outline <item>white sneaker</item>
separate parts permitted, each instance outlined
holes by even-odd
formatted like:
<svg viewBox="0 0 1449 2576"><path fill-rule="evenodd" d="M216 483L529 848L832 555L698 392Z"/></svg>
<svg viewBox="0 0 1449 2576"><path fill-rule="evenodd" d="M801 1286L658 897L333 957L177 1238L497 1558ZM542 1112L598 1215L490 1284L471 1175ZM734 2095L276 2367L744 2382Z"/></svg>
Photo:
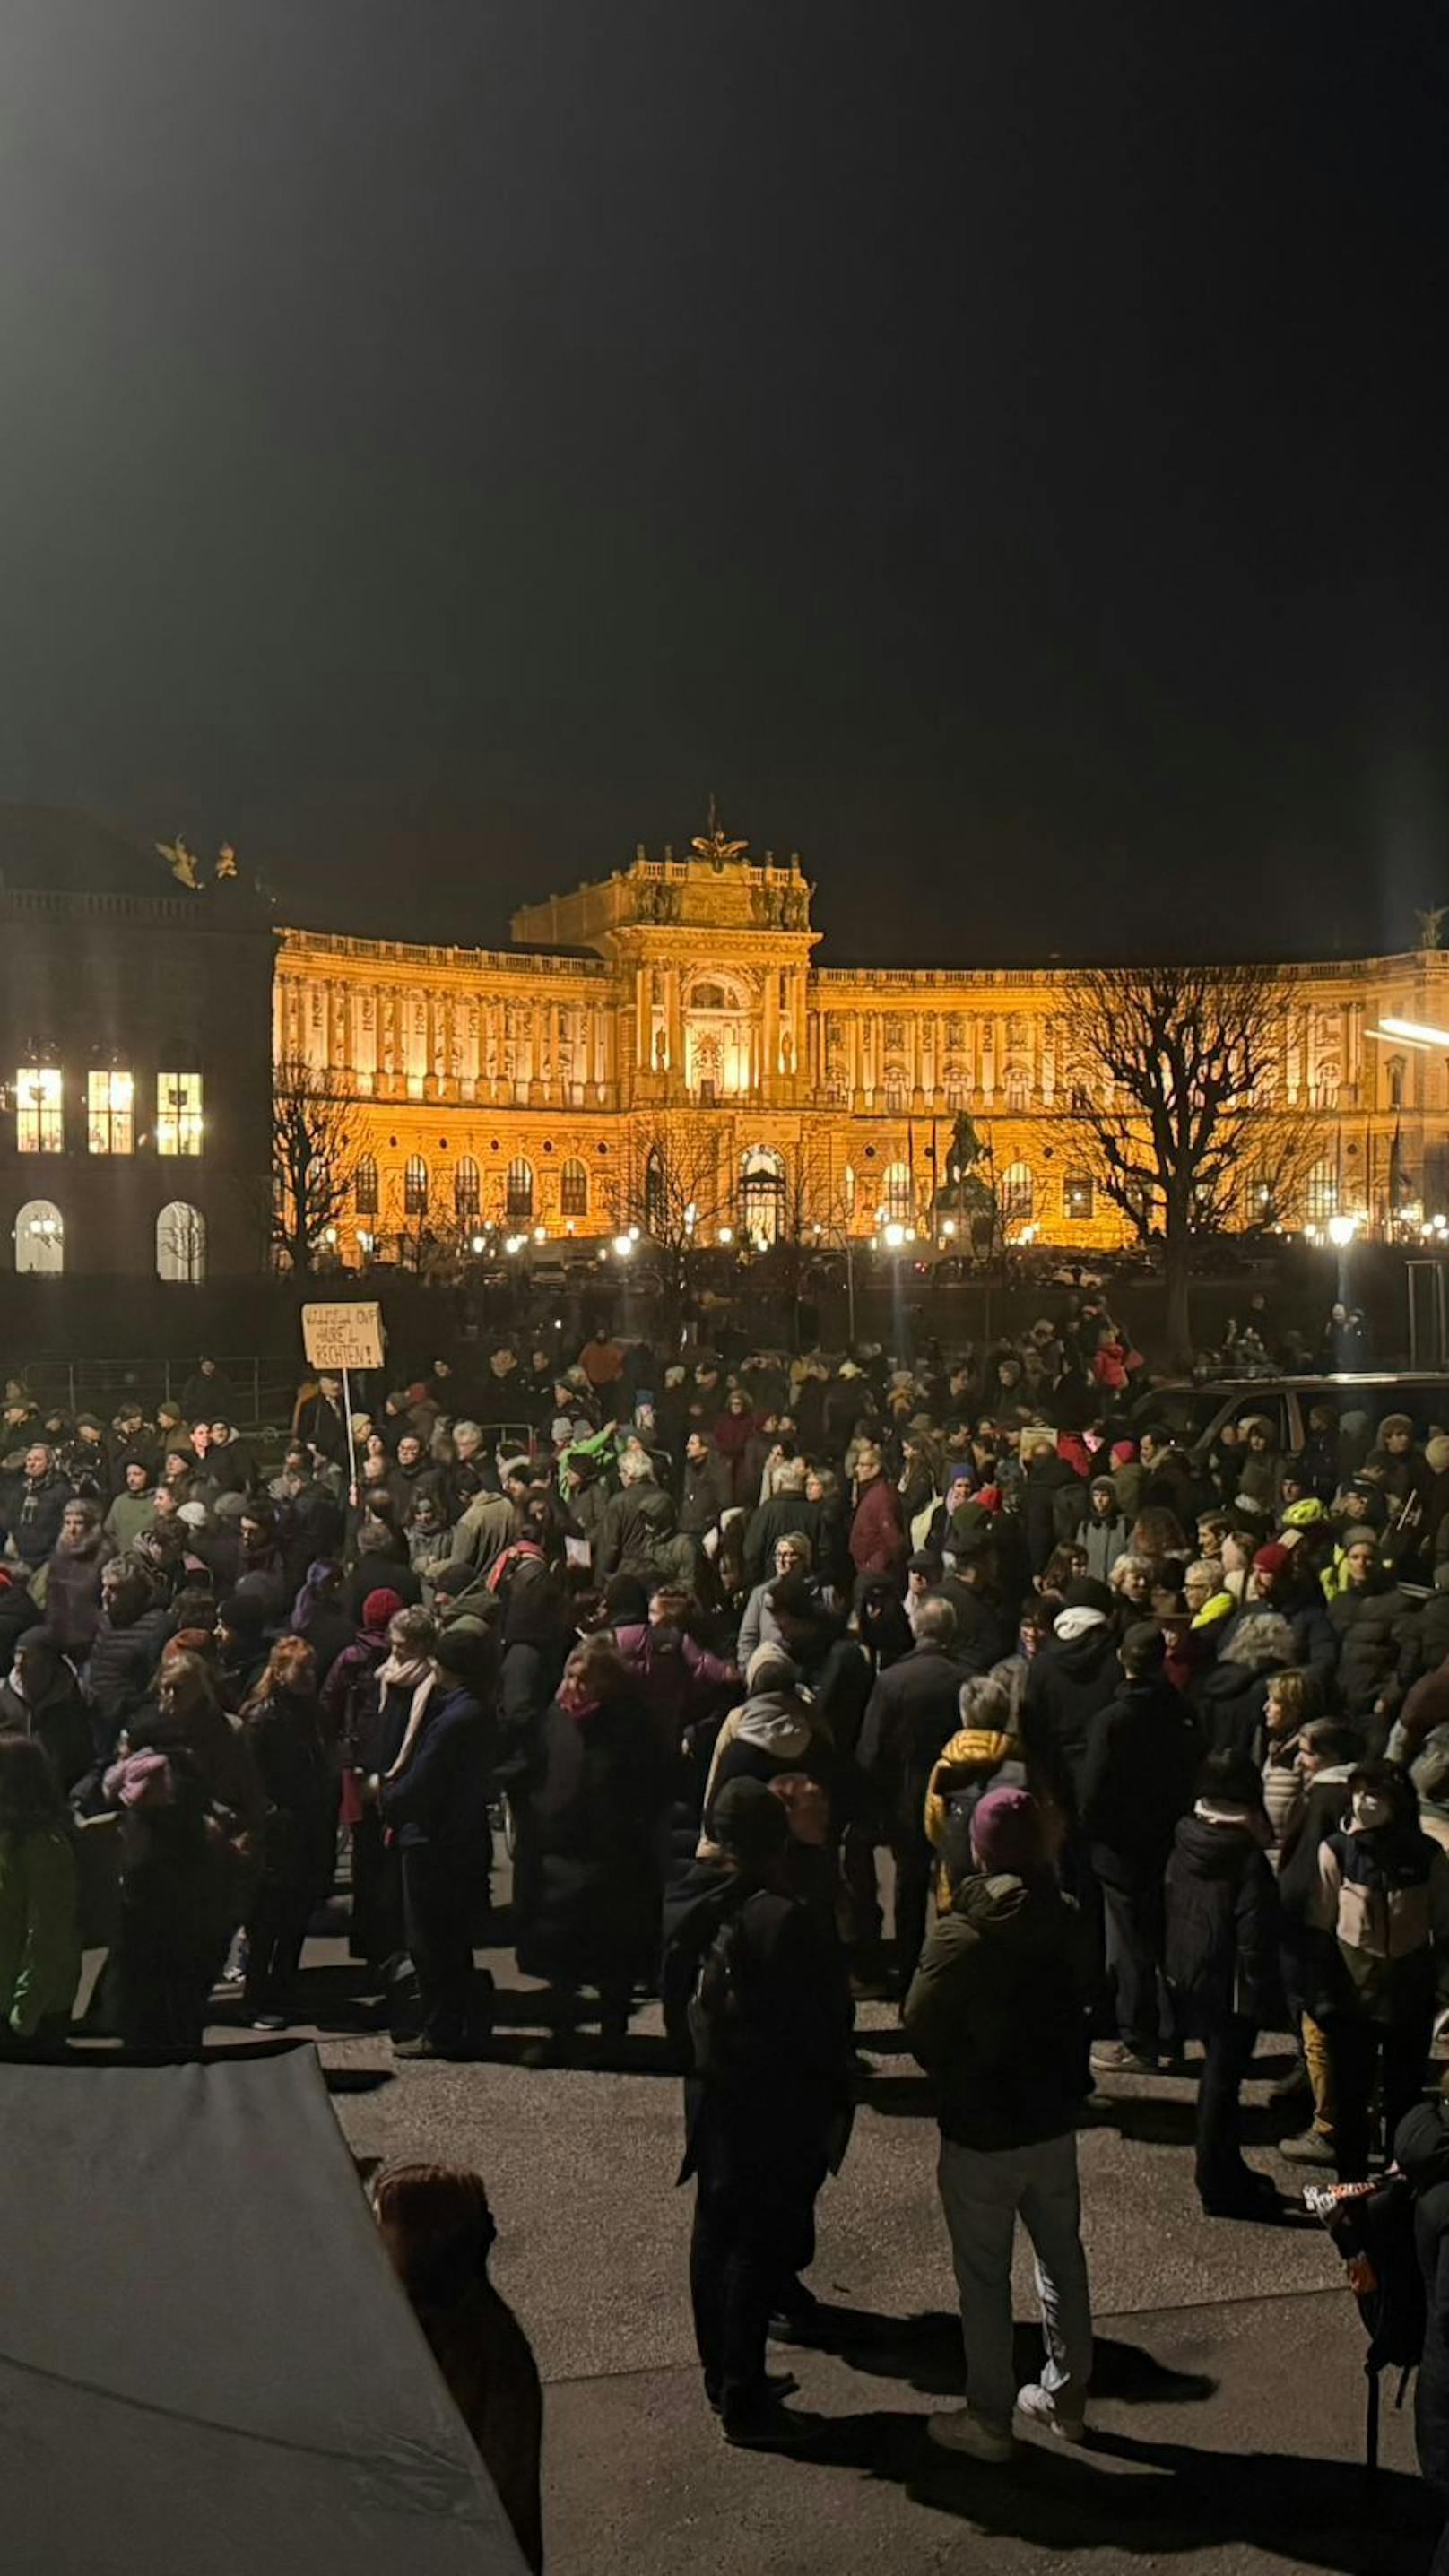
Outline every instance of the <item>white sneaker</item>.
<svg viewBox="0 0 1449 2576"><path fill-rule="evenodd" d="M973 2458L984 2464L1003 2464L1013 2457L1017 2446L1011 2434L994 2428L975 2415L968 2406L958 2410L932 2415L927 2426L930 2439L938 2445Z"/></svg>
<svg viewBox="0 0 1449 2576"><path fill-rule="evenodd" d="M1016 2409L1030 2422L1048 2429L1058 2438L1073 2444L1084 2442L1086 2435L1085 2409L1071 2412L1059 2407L1056 2395L1040 2383L1031 2383L1020 2389L1016 2399Z"/></svg>

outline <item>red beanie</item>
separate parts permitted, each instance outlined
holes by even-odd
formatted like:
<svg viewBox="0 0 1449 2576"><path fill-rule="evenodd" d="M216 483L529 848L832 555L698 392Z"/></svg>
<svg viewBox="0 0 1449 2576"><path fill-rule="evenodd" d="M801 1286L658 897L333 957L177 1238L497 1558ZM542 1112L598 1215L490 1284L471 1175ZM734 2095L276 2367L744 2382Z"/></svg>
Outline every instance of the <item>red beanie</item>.
<svg viewBox="0 0 1449 2576"><path fill-rule="evenodd" d="M1292 1560L1290 1548L1276 1542L1270 1542L1257 1549L1252 1561L1254 1571L1271 1575L1281 1574L1290 1567Z"/></svg>
<svg viewBox="0 0 1449 2576"><path fill-rule="evenodd" d="M362 1607L362 1620L364 1627L375 1631L385 1629L390 1621L404 1606L401 1597L391 1588L377 1588L365 1596Z"/></svg>

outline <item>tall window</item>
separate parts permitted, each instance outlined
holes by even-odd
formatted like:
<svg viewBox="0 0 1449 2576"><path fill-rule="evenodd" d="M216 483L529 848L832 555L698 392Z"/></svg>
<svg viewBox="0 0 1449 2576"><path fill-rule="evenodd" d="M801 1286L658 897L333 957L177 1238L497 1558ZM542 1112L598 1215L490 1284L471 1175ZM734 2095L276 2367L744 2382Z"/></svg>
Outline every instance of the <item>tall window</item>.
<svg viewBox="0 0 1449 2576"><path fill-rule="evenodd" d="M506 1177L506 1216L515 1225L531 1221L533 1213L534 1177L531 1165L525 1157L516 1157L509 1164Z"/></svg>
<svg viewBox="0 0 1449 2576"><path fill-rule="evenodd" d="M204 1279L206 1262L206 1224L203 1212L184 1202L174 1200L161 1208L156 1221L156 1267L158 1279L169 1283L198 1284Z"/></svg>
<svg viewBox="0 0 1449 2576"><path fill-rule="evenodd" d="M134 1148L134 1079L129 1071L91 1070L88 1076L87 1092L88 1150L95 1154L130 1154Z"/></svg>
<svg viewBox="0 0 1449 2576"><path fill-rule="evenodd" d="M355 1169L354 1182L354 1199L356 1214L360 1217L376 1217L379 1207L379 1174L376 1159L371 1153L364 1153L359 1159Z"/></svg>
<svg viewBox="0 0 1449 2576"><path fill-rule="evenodd" d="M1084 1222L1094 1217L1095 1182L1091 1175L1068 1175L1064 1185L1064 1214L1069 1221Z"/></svg>
<svg viewBox="0 0 1449 2576"><path fill-rule="evenodd" d="M908 1225L914 1221L915 1205L912 1172L909 1163L898 1161L888 1165L884 1176L883 1197L886 1222Z"/></svg>
<svg viewBox="0 0 1449 2576"><path fill-rule="evenodd" d="M847 1163L842 1173L841 1199L843 1214L846 1220L853 1218L855 1211L856 1189L856 1175L852 1166Z"/></svg>
<svg viewBox="0 0 1449 2576"><path fill-rule="evenodd" d="M1034 1179L1030 1166L1018 1160L1005 1169L1002 1185L1002 1215L1007 1224L1023 1224L1031 1221L1034 1209Z"/></svg>
<svg viewBox="0 0 1449 2576"><path fill-rule="evenodd" d="M58 1276L64 1268L64 1221L58 1208L48 1200L37 1199L27 1202L19 1209L14 1226L15 1266L18 1272Z"/></svg>
<svg viewBox="0 0 1449 2576"><path fill-rule="evenodd" d="M455 1169L454 1184L455 1213L461 1219L476 1218L479 1212L481 1195L479 1167L474 1157L462 1156Z"/></svg>
<svg viewBox="0 0 1449 2576"><path fill-rule="evenodd" d="M1305 1192L1305 1215L1309 1222L1323 1224L1338 1212L1338 1187L1336 1163L1332 1160L1323 1159L1313 1165L1307 1176Z"/></svg>
<svg viewBox="0 0 1449 2576"><path fill-rule="evenodd" d="M561 1169L560 1210L563 1217L576 1219L588 1217L588 1177L585 1165L577 1159L569 1159Z"/></svg>
<svg viewBox="0 0 1449 2576"><path fill-rule="evenodd" d="M203 1134L203 1087L201 1075L197 1072L161 1071L157 1077L156 1149L161 1155L195 1155L201 1153Z"/></svg>
<svg viewBox="0 0 1449 2576"><path fill-rule="evenodd" d="M411 1219L426 1216L429 1200L429 1183L427 1165L420 1155L411 1155L406 1162L404 1175L404 1214Z"/></svg>
<svg viewBox="0 0 1449 2576"><path fill-rule="evenodd" d="M16 1151L23 1153L58 1153L64 1149L62 1075L59 1067L30 1065L20 1068L16 1076Z"/></svg>

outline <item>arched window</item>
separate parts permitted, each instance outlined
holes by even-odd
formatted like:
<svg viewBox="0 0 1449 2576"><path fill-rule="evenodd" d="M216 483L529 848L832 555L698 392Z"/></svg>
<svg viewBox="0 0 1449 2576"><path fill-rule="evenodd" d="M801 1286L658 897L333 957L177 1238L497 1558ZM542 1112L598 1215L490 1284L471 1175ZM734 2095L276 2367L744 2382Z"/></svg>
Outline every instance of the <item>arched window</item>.
<svg viewBox="0 0 1449 2576"><path fill-rule="evenodd" d="M479 1166L473 1157L466 1155L459 1158L454 1177L454 1193L455 1213L461 1219L476 1218L480 1211L481 1195Z"/></svg>
<svg viewBox="0 0 1449 2576"><path fill-rule="evenodd" d="M376 1159L371 1153L363 1153L356 1166L354 1180L354 1197L355 1211L358 1217L376 1217L379 1206L379 1174Z"/></svg>
<svg viewBox="0 0 1449 2576"><path fill-rule="evenodd" d="M844 1216L847 1221L853 1218L855 1212L856 1190L856 1174L851 1164L845 1164L842 1176L841 1197Z"/></svg>
<svg viewBox="0 0 1449 2576"><path fill-rule="evenodd" d="M914 1222L915 1208L912 1170L908 1162L896 1161L886 1167L883 1184L884 1222L908 1225Z"/></svg>
<svg viewBox="0 0 1449 2576"><path fill-rule="evenodd" d="M526 1158L519 1156L510 1161L507 1171L505 1204L507 1219L515 1225L531 1222L534 1205L534 1170Z"/></svg>
<svg viewBox="0 0 1449 2576"><path fill-rule="evenodd" d="M15 1266L18 1272L58 1276L64 1269L64 1222L58 1207L49 1200L35 1199L22 1204L14 1226Z"/></svg>
<svg viewBox="0 0 1449 2576"><path fill-rule="evenodd" d="M156 1268L158 1279L169 1283L198 1284L204 1279L206 1264L206 1222L203 1212L186 1202L172 1201L161 1207L156 1220Z"/></svg>
<svg viewBox="0 0 1449 2576"><path fill-rule="evenodd" d="M757 1145L745 1151L741 1164L741 1226L749 1242L761 1247L778 1240L784 1215L785 1171L782 1157L773 1149Z"/></svg>
<svg viewBox="0 0 1449 2576"><path fill-rule="evenodd" d="M429 1178L426 1162L421 1156L414 1154L407 1159L404 1176L404 1212L407 1217L415 1218L427 1215L429 1200Z"/></svg>
<svg viewBox="0 0 1449 2576"><path fill-rule="evenodd" d="M1009 1165L1004 1172L1002 1184L1002 1215L1006 1224L1025 1224L1032 1220L1034 1208L1034 1177L1030 1166L1021 1160Z"/></svg>
<svg viewBox="0 0 1449 2576"><path fill-rule="evenodd" d="M1323 1159L1314 1164L1308 1172L1305 1188L1305 1216L1309 1223L1324 1224L1338 1212L1338 1180L1336 1163L1331 1159Z"/></svg>
<svg viewBox="0 0 1449 2576"><path fill-rule="evenodd" d="M562 1167L560 1191L560 1209L562 1217L576 1219L588 1217L588 1173L582 1161L569 1158Z"/></svg>

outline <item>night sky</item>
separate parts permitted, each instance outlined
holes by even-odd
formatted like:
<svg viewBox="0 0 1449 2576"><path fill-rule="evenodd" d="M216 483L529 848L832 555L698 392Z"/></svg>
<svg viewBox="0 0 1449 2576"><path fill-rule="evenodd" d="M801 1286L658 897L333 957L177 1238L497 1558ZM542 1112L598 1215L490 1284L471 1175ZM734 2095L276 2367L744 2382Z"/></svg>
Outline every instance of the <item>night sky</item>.
<svg viewBox="0 0 1449 2576"><path fill-rule="evenodd" d="M1412 905L1449 898L1446 121L1449 25L1443 8L1285 0L1056 1L749 0L7 0L1 57L0 798L78 803L143 835L232 841L276 883L285 919L433 938L501 940L512 906L699 830L711 789L732 832L804 857L831 959L984 962L1144 952L1306 954L1410 945Z"/></svg>

